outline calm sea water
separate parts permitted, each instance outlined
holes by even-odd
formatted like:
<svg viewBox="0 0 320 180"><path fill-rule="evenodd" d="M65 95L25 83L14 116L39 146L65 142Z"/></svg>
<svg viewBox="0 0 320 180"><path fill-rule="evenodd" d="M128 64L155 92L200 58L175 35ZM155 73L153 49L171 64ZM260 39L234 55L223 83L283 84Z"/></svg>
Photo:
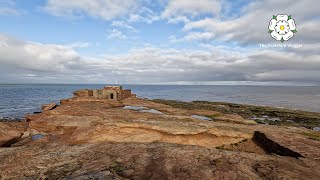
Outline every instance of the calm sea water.
<svg viewBox="0 0 320 180"><path fill-rule="evenodd" d="M239 103L246 104L267 105L312 111L320 112L320 87L308 87L262 86L194 86L150 85L123 85L124 88L130 89L140 97L152 99L171 99L187 101L198 100ZM78 89L89 88L102 88L104 85L58 85L0 85L0 117L6 117L21 118L27 113L31 113L39 111L42 104L54 102L58 103L60 99L72 97L72 92Z"/></svg>

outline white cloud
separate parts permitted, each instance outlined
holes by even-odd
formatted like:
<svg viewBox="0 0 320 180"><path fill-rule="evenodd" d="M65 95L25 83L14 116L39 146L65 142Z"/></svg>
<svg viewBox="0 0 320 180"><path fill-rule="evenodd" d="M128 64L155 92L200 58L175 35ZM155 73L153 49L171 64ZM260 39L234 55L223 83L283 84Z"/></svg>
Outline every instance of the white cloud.
<svg viewBox="0 0 320 180"><path fill-rule="evenodd" d="M198 1L192 0L171 0L166 7L163 13L162 12L162 17L169 18L174 18L184 16L186 15L194 17L197 16L204 14L208 14L215 15L219 14L221 7L220 1L218 0L196 0Z"/></svg>
<svg viewBox="0 0 320 180"><path fill-rule="evenodd" d="M273 41L268 33L265 32L272 15L282 14L283 13L291 15L296 20L298 33L290 42L302 42L306 43L313 42L311 43L319 42L319 38L314 31L320 27L320 21L315 17L319 17L320 13L315 6L314 1L310 0L300 1L294 1L286 0L282 1L274 0L265 0L261 1L254 1L247 6L242 10L240 15L232 19L228 18L210 17L186 23L184 27L184 31L189 31L198 29L215 34L217 38L222 41L230 41L239 42L244 44L257 43L265 43Z"/></svg>
<svg viewBox="0 0 320 180"><path fill-rule="evenodd" d="M117 68L114 72L130 79L138 78L143 82L164 82L169 76L171 82L186 81L191 81L195 82L202 81L276 81L301 82L310 82L319 83L320 73L316 73L320 66L319 54L315 54L303 56L296 52L288 52L273 50L260 50L244 53L220 47L206 51L184 50L152 48L135 49L122 56L110 56L106 58Z"/></svg>
<svg viewBox="0 0 320 180"><path fill-rule="evenodd" d="M157 83L164 82L168 83L187 82L201 82L224 81L241 82L245 81L262 82L273 82L282 81L298 83L309 83L320 84L320 56L318 51L309 51L308 47L299 49L292 49L288 51L273 49L264 50L260 49L243 52L238 51L231 48L206 45L207 50L195 50L187 49L183 50L149 47L133 49L126 53L121 55L107 55L99 59L81 56L71 46L52 44L43 44L23 41L9 36L0 35L0 40L5 45L0 50L0 82L62 82L66 83L71 82L98 82L106 83L106 76L109 83L120 82L134 83L138 80L142 83ZM319 48L320 44L313 48L315 49Z"/></svg>
<svg viewBox="0 0 320 180"><path fill-rule="evenodd" d="M113 29L109 34L108 32L107 38L110 39L118 39L123 40L127 38L125 34L123 34L120 30L116 29Z"/></svg>
<svg viewBox="0 0 320 180"><path fill-rule="evenodd" d="M37 43L24 41L13 37L0 34L0 42L5 45L0 50L0 82L18 82L22 83L29 82L41 82L45 83L56 82L95 82L102 79L101 75L102 71L105 76L111 76L108 70L104 72L104 68L109 67L104 65L99 60L92 58L80 56L72 47L68 45L46 44Z"/></svg>
<svg viewBox="0 0 320 180"><path fill-rule="evenodd" d="M197 40L197 41L201 40L199 41L204 40L210 40L214 38L214 34L210 32L192 32L188 34L183 38L188 41L192 41Z"/></svg>
<svg viewBox="0 0 320 180"><path fill-rule="evenodd" d="M303 83L308 82L320 85L320 46L317 31L320 26L318 9L314 2L310 0L292 2L288 0L281 1L275 0L254 1L241 10L240 16L222 17L220 1L210 0L193 1L189 0L172 0L165 4L165 8L162 13L141 5L139 0L48 0L45 9L52 14L59 16L81 16L86 15L111 21L112 28L107 35L107 39L118 39L122 40L131 39L123 32L136 31L132 24L139 22L152 23L165 18L170 23L184 23L183 31L177 33L178 37L171 35L168 41L177 42L196 41L203 50L187 49L159 48L153 46L134 48L120 55L107 55L98 59L81 55L77 52L78 48L84 48L91 45L85 42L77 42L62 45L56 44L47 44L31 42L0 34L0 82L8 82L12 81L27 82L104 82L107 78L111 84L116 81L130 83L138 81L142 83L158 83L163 82L167 83L186 82L244 82L248 81L259 82L280 82ZM304 47L296 49L287 49L275 48L265 49L261 48L251 49L246 46L238 46L237 43L248 44L274 42L267 32L269 19L279 13L291 14L296 21L298 33L290 42L302 43ZM7 0L4 7L0 2L0 14L15 14L14 1ZM228 41L232 43L231 47L219 46L210 44L211 39L217 45L221 41Z"/></svg>
<svg viewBox="0 0 320 180"><path fill-rule="evenodd" d="M131 12L135 11L138 6L138 0L66 0L68 1L62 0L49 0L44 8L48 12L57 16L70 16L68 17L80 16L84 14L90 16L107 20L110 20L126 16Z"/></svg>
<svg viewBox="0 0 320 180"><path fill-rule="evenodd" d="M189 41L207 41L214 40L212 39L216 36L213 33L209 32L190 32L188 33L184 36L181 38L177 38L177 37L173 35L169 36L168 40L173 43Z"/></svg>
<svg viewBox="0 0 320 180"><path fill-rule="evenodd" d="M128 21L131 22L143 22L148 24L152 24L152 23L161 19L159 15L158 15L153 11L150 9L146 7L142 6L143 7L140 7L138 11L129 15L129 17Z"/></svg>
<svg viewBox="0 0 320 180"><path fill-rule="evenodd" d="M168 22L171 23L175 24L181 22L186 23L190 22L189 18L186 16L176 16L178 17L173 17L168 19Z"/></svg>
<svg viewBox="0 0 320 180"><path fill-rule="evenodd" d="M9 36L0 35L0 40L6 44L6 46L0 49L1 59L1 63L3 67L7 66L14 67L18 69L23 68L24 70L37 71L46 71L50 72L55 71L59 71L65 69L63 63L67 63L65 61L73 60L77 59L76 52L69 48L64 46L51 44L46 45L42 44L27 42L22 41Z"/></svg>
<svg viewBox="0 0 320 180"><path fill-rule="evenodd" d="M90 46L90 43L86 42L73 42L75 43L68 44L65 46L72 48L85 48Z"/></svg>
<svg viewBox="0 0 320 180"><path fill-rule="evenodd" d="M134 31L136 31L136 29L132 26L127 23L128 22L122 21L112 21L111 26L115 27L128 29Z"/></svg>

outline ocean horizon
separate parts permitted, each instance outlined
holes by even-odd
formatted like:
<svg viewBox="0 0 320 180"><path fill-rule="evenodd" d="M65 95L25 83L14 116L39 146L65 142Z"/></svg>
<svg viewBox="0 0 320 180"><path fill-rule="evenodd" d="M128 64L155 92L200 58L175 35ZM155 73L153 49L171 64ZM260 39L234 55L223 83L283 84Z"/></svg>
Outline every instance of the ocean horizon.
<svg viewBox="0 0 320 180"><path fill-rule="evenodd" d="M320 86L272 86L250 85L142 85L122 84L123 88L130 89L140 98L157 99L170 99L190 102L191 101L201 101L226 102L243 104L262 105L316 112L320 112ZM30 114L40 111L43 104L51 103L53 102L58 103L62 99L73 97L73 91L80 89L96 89L101 88L106 85L113 85L111 84L0 84L0 117L19 118L23 118L25 114Z"/></svg>

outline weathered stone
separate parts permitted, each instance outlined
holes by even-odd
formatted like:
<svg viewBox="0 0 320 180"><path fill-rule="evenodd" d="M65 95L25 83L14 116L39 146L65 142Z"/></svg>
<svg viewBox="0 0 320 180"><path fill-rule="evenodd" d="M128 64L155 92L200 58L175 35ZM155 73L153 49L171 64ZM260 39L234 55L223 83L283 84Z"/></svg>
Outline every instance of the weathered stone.
<svg viewBox="0 0 320 180"><path fill-rule="evenodd" d="M43 110L41 111L48 111L53 109L57 107L57 104L55 103L49 103L51 104L47 104L43 105L41 109Z"/></svg>
<svg viewBox="0 0 320 180"><path fill-rule="evenodd" d="M78 90L74 92L73 93L75 97L88 97L89 95L89 90L85 89L81 90Z"/></svg>
<svg viewBox="0 0 320 180"><path fill-rule="evenodd" d="M89 89L79 90L74 92L74 97L77 98L92 98L101 99L116 100L120 101L130 97L135 97L135 95L131 93L131 90L124 90L123 91L122 86L106 86L102 89L101 89L87 90Z"/></svg>
<svg viewBox="0 0 320 180"><path fill-rule="evenodd" d="M309 138L303 134L311 131L304 128L260 125L246 123L245 119L235 114L227 114L206 108L199 107L190 109L180 108L136 98L128 98L118 101L84 96L63 100L61 105L50 111L27 116L29 126L19 129L9 125L0 123L0 137L7 137L6 141L18 136L25 138L9 148L0 148L0 179L121 179L245 179L294 179L301 177L308 179L317 179L320 175L320 163L319 158L320 142ZM255 131L262 132L272 146L276 155L267 154L258 144L252 140ZM163 112L162 114L137 111L121 108L125 106L141 106ZM283 147L289 152L293 151L303 155L298 159L289 157L274 150ZM218 120L206 121L190 118L194 114L208 116ZM88 94L94 94L94 90L92 93L88 89Z"/></svg>
<svg viewBox="0 0 320 180"><path fill-rule="evenodd" d="M132 169L126 169L128 170L123 170L123 174L126 178L127 177L131 176L134 172L134 170Z"/></svg>
<svg viewBox="0 0 320 180"><path fill-rule="evenodd" d="M0 125L0 147L3 146L9 146L17 141L23 137L25 129L26 131L27 123L25 122L1 122Z"/></svg>

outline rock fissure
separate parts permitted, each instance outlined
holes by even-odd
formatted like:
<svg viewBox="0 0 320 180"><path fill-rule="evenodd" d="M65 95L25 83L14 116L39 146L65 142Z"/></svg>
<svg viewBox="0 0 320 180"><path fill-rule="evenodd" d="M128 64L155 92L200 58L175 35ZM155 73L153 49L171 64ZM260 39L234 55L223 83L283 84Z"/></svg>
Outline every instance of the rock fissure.
<svg viewBox="0 0 320 180"><path fill-rule="evenodd" d="M282 146L276 142L267 137L264 133L257 131L255 131L254 134L253 138L254 142L255 142L268 153L271 153L276 154L282 156L288 156L297 158L299 157L303 157L301 154L283 146Z"/></svg>

